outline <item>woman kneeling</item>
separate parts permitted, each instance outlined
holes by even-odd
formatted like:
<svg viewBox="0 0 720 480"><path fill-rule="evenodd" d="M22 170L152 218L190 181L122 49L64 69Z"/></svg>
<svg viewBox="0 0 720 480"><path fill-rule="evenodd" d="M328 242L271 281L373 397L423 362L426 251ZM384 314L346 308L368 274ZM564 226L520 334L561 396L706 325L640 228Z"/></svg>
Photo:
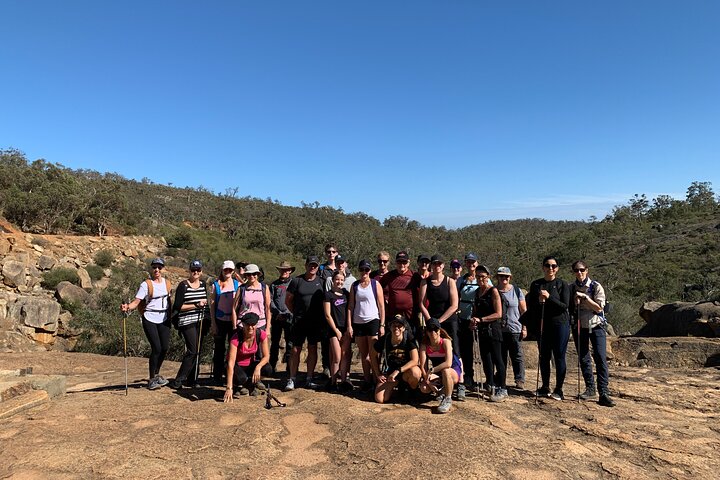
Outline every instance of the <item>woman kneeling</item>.
<svg viewBox="0 0 720 480"><path fill-rule="evenodd" d="M421 378L421 371L418 365L419 357L417 344L410 331L405 318L399 315L390 320L390 331L378 339L373 346L378 355L371 355L372 369L376 379L375 401L379 403L385 403L389 401L395 388L402 381L411 389L417 389Z"/></svg>
<svg viewBox="0 0 720 480"><path fill-rule="evenodd" d="M454 385L458 383L461 375L461 368L459 359L453 352L452 343L449 335L440 327L440 323L436 318L431 318L426 321L425 333L419 352L420 366L422 373L422 380L420 384L420 390L424 393L437 393L442 386L442 392L439 396L439 404L437 408L437 413L447 413L450 409L452 402L451 397ZM433 365L428 369L428 359Z"/></svg>
<svg viewBox="0 0 720 480"><path fill-rule="evenodd" d="M246 314L241 318L242 326L232 338L230 344L227 372L227 385L224 397L224 402L233 402L233 386L238 389L239 395L259 395L259 390L264 390L265 386L260 381L262 376L270 376L272 372L269 363L269 344L266 332L256 328L260 317L255 313L251 312ZM251 392L248 387L253 387Z"/></svg>

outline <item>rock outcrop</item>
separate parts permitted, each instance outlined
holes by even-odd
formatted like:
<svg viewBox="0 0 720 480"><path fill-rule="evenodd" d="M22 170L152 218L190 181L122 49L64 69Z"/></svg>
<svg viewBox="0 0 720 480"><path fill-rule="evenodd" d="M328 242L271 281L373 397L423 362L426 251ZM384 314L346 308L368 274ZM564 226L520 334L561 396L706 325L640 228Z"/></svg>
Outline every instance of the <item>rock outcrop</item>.
<svg viewBox="0 0 720 480"><path fill-rule="evenodd" d="M647 337L663 337L686 336L713 338L720 338L720 302L700 302L696 303L678 302L667 304L656 302L646 302L640 309L640 316L646 321L646 325L638 332L636 336Z"/></svg>

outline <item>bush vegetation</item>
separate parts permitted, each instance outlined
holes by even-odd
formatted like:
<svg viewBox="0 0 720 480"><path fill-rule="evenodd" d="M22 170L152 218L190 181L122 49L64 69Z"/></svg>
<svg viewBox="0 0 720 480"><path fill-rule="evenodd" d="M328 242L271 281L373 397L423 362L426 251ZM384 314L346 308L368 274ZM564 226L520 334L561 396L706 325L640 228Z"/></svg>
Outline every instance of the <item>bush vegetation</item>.
<svg viewBox="0 0 720 480"><path fill-rule="evenodd" d="M98 265L92 264L88 264L85 268L93 282L100 280L104 277L104 273L103 268Z"/></svg>
<svg viewBox="0 0 720 480"><path fill-rule="evenodd" d="M41 283L43 287L50 290L54 290L60 282L67 281L76 285L79 285L80 281L76 270L69 268L59 267L52 270L45 272L42 277L43 279Z"/></svg>
<svg viewBox="0 0 720 480"><path fill-rule="evenodd" d="M319 254L327 241L335 242L353 265L361 258L374 259L377 250L408 250L411 255L440 252L450 259L474 250L482 263L494 268L503 264L512 267L515 284L525 288L541 274L540 262L544 255L555 254L561 262L561 278L572 280L569 264L576 259L585 259L591 267L591 276L605 285L614 308L610 320L619 332L635 332L642 322L636 312L644 301L709 300L720 299L720 206L709 182L692 182L683 201L662 195L652 200L638 193L627 204L617 206L606 218L583 221L549 221L538 219L487 222L458 229L427 227L404 216L391 216L381 221L362 213L346 213L342 209L307 202L298 207L282 206L277 200L242 197L238 188L218 195L204 188L177 188L153 183L147 179L133 181L116 174L71 169L42 160L29 162L19 150L0 151L0 213L27 232L94 234L152 234L166 237L170 265L186 267L189 260L197 258L205 262L205 271L213 275L225 259L253 261L268 271L268 281L273 279L275 263L287 258L300 268L307 253ZM95 263L101 267L109 263L96 257Z"/></svg>
<svg viewBox="0 0 720 480"><path fill-rule="evenodd" d="M108 250L104 249L97 252L94 257L94 261L96 265L102 268L107 268L111 266L114 260L114 254Z"/></svg>

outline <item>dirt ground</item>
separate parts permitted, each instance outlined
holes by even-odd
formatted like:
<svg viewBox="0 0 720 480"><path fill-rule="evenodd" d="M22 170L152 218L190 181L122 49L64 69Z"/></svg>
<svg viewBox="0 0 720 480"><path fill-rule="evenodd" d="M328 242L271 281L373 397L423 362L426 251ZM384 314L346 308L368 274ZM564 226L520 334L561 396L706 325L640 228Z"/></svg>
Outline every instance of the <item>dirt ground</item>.
<svg viewBox="0 0 720 480"><path fill-rule="evenodd" d="M264 409L265 397L243 397L231 404L222 403L223 388L205 386L194 390L144 389L147 359L130 359L130 394L125 397L123 358L85 354L48 352L0 354L0 370L32 366L36 374L66 374L68 394L0 422L0 478L24 479L67 478L177 478L238 479L431 478L587 479L604 478L717 478L720 470L720 370L712 368L690 370L611 368L611 388L619 405L611 410L590 402L540 400L536 406L531 395L512 391L507 402L496 404L470 397L465 403L454 402L450 414L433 414L435 403L378 405L359 395L349 396L299 389L291 393L275 392L288 407ZM575 371L569 370L565 393L576 391ZM162 373L171 379L178 364L165 363ZM528 384L535 382L535 370L527 371Z"/></svg>

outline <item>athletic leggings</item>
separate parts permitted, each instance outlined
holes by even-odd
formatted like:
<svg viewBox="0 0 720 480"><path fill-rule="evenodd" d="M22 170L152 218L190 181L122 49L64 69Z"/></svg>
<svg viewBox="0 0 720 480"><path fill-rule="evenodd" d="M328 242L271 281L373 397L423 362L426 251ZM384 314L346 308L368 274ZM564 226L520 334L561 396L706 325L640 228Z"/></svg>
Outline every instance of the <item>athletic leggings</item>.
<svg viewBox="0 0 720 480"><path fill-rule="evenodd" d="M151 350L149 361L149 380L159 374L161 366L164 360L169 347L170 334L171 330L171 323L168 318L164 323L158 324L150 322L143 317L142 323L143 329L150 344Z"/></svg>
<svg viewBox="0 0 720 480"><path fill-rule="evenodd" d="M213 377L216 381L222 379L225 371L226 351L227 345L235 331L232 321L220 321L216 319L216 333L214 337Z"/></svg>
<svg viewBox="0 0 720 480"><path fill-rule="evenodd" d="M492 339L488 336L481 333L478 340L480 349L481 357L487 385L502 388L506 388L506 369L505 362L502 356L502 341Z"/></svg>
<svg viewBox="0 0 720 480"><path fill-rule="evenodd" d="M176 381L185 382L187 379L191 385L197 382L196 369L196 361L198 357L198 340L200 325L199 321L180 327L179 330L185 341L186 351L182 359L181 365L176 376Z"/></svg>
<svg viewBox="0 0 720 480"><path fill-rule="evenodd" d="M553 321L545 323L541 341L538 342L540 347L540 368L542 380L542 387L549 389L551 369L551 358L554 357L556 370L556 380L555 391L561 394L566 374L566 354L570 331L569 322L566 320L558 323Z"/></svg>
<svg viewBox="0 0 720 480"><path fill-rule="evenodd" d="M243 367L236 364L234 369L233 378L233 385L236 387L242 387L247 383L251 383L253 373L258 363L254 361L250 365ZM261 376L268 377L272 375L272 369L268 363L261 368Z"/></svg>

